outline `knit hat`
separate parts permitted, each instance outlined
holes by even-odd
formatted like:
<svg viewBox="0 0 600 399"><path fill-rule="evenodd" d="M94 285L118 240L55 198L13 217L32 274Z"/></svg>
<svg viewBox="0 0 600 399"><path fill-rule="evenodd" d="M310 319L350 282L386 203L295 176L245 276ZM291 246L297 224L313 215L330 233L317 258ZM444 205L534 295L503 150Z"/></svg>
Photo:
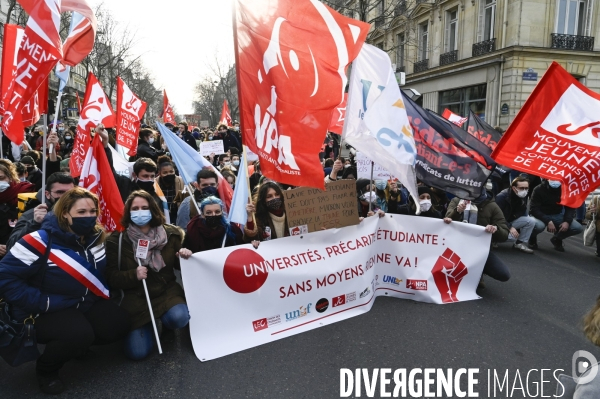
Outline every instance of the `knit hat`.
<svg viewBox="0 0 600 399"><path fill-rule="evenodd" d="M28 156L24 156L26 157L22 157L20 161L21 163L29 165L35 165L35 163L32 157Z"/></svg>

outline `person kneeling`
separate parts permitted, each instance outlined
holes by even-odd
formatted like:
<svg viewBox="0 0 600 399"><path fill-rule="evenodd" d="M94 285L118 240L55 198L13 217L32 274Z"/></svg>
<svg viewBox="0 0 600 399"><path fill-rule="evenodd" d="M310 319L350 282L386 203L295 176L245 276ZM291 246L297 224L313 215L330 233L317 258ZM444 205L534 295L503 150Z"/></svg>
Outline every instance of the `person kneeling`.
<svg viewBox="0 0 600 399"><path fill-rule="evenodd" d="M107 280L112 288L121 290L120 306L130 314L132 319L132 330L125 340L125 355L134 360L139 360L148 356L154 347L154 335L142 280L146 280L154 317L159 322L166 328L174 330L186 326L190 318L182 287L176 282L174 268L179 268L179 256L186 258L192 255L190 250L180 248L184 235L183 231L176 226L165 224L165 218L152 196L143 190L133 191L127 200L121 224L126 229L123 233L113 232L107 240L107 249L108 263L106 271ZM148 252L140 267L136 257L139 239L149 241Z"/></svg>

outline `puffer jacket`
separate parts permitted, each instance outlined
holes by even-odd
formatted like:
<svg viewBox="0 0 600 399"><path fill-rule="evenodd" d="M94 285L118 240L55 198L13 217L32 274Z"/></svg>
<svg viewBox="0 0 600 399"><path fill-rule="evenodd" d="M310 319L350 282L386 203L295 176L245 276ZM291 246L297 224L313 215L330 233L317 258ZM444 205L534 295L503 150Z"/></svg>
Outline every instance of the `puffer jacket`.
<svg viewBox="0 0 600 399"><path fill-rule="evenodd" d="M0 298L4 298L6 302L12 305L12 316L19 321L33 315L55 312L69 308L76 308L85 313L100 298L76 279L45 257L45 248L51 235L50 253L59 253L61 258L71 264L76 261L76 268L83 268L89 273L97 284L104 289L104 294L109 295L104 276L106 261L104 242L99 242L99 235L95 234L85 238L83 243L79 241L79 237L73 233L62 230L55 215L49 213L42 223L42 230L29 234L18 241L0 263Z"/></svg>
<svg viewBox="0 0 600 399"><path fill-rule="evenodd" d="M538 185L534 190L531 198L530 211L531 216L542 221L547 225L551 220L547 215L555 215L563 213L564 208L563 221L571 224L576 215L576 209L564 206L560 204L561 198L562 187L556 188L550 187L548 181L544 180L542 184Z"/></svg>
<svg viewBox="0 0 600 399"><path fill-rule="evenodd" d="M497 231L492 235L494 242L505 242L508 238L509 230L502 211L488 193L488 198L476 206L478 207L477 221L477 225L481 226L494 225L497 227ZM462 221L463 214L456 211L460 199L456 197L451 200L445 217L450 218L455 221Z"/></svg>

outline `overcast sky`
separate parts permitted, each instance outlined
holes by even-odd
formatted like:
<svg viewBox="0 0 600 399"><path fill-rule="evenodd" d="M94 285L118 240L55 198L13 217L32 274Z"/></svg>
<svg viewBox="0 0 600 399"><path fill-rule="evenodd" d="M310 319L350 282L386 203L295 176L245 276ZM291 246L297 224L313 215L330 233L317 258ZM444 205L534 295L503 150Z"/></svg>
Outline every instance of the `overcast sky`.
<svg viewBox="0 0 600 399"><path fill-rule="evenodd" d="M231 0L90 0L92 6L102 3L121 24L128 25L137 32L137 42L134 53L143 54L142 58L146 67L151 71L157 87L166 89L170 101L175 107L178 114L192 113L193 89L203 76L210 73L207 64L213 60L217 51L222 59L234 63Z"/></svg>

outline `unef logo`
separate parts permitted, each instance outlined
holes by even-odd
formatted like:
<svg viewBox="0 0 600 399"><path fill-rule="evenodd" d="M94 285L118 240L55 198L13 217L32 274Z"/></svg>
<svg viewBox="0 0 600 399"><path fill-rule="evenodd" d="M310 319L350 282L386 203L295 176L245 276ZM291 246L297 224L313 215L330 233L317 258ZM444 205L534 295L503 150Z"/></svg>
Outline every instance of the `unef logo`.
<svg viewBox="0 0 600 399"><path fill-rule="evenodd" d="M290 321L306 316L310 314L310 310L312 305L312 303L310 303L305 306L299 306L301 307L297 310L292 311L285 314L286 322Z"/></svg>

